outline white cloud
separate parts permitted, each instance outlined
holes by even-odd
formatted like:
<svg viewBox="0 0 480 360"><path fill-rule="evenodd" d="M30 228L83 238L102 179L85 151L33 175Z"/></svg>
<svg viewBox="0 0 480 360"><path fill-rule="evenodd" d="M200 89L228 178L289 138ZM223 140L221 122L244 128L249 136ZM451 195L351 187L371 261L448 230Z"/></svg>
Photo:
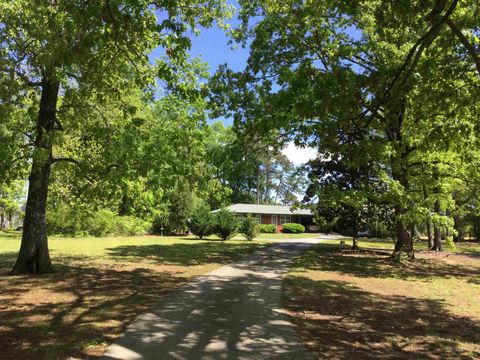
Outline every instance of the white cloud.
<svg viewBox="0 0 480 360"><path fill-rule="evenodd" d="M316 150L311 148L300 148L296 146L293 142L289 142L287 147L282 150L282 153L292 162L296 165L304 164L310 160L314 159L317 155Z"/></svg>

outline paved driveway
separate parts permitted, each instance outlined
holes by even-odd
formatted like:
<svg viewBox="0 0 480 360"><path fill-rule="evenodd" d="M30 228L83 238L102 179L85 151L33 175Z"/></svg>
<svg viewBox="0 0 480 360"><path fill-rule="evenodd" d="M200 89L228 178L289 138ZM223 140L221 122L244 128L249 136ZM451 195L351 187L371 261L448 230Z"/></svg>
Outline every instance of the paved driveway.
<svg viewBox="0 0 480 360"><path fill-rule="evenodd" d="M294 256L300 251L322 240L318 238L281 241L273 246L255 253L245 260L231 265L225 266L200 277L165 298L155 309L138 317L127 329L123 336L107 350L104 359L203 359L294 359L309 360L311 356L301 343L294 326L280 311L281 303L282 278L288 270Z"/></svg>

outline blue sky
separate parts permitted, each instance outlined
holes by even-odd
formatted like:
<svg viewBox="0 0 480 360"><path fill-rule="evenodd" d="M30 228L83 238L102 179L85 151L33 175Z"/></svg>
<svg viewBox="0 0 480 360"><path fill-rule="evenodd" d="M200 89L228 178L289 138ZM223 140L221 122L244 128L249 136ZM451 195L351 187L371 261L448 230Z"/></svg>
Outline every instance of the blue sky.
<svg viewBox="0 0 480 360"><path fill-rule="evenodd" d="M191 38L192 44L190 52L192 57L199 57L208 63L210 75L214 73L220 65L226 63L229 67L235 71L240 71L244 69L246 65L250 49L239 46L233 49L226 32L215 24L210 28L202 28L200 34L196 36L192 34ZM297 148L292 142L282 151L294 164L301 164L315 157L316 151L312 149L305 149ZM212 119L212 122L217 121L221 121L226 125L232 125L231 119L221 119ZM235 15L229 22L230 26L234 27L239 23ZM151 53L151 58L154 58L160 54L160 50ZM238 8L236 1L227 1L232 4Z"/></svg>
<svg viewBox="0 0 480 360"><path fill-rule="evenodd" d="M227 32L221 28L215 23L211 28L200 28L200 35L191 34L191 46L190 53L191 57L198 57L207 62L210 74L215 73L219 66L226 63L229 67L235 71L240 71L245 68L249 53L249 49L238 46L233 50L231 44L229 44L229 38ZM151 53L150 57L151 61L164 53L163 49L157 48ZM232 18L226 22L233 28L238 24L236 13ZM231 125L233 120L222 118L220 119L213 119L209 122L221 121L226 125ZM237 2L233 0L229 0L228 3L238 8L239 6Z"/></svg>
<svg viewBox="0 0 480 360"><path fill-rule="evenodd" d="M226 63L234 70L239 71L244 69L248 56L248 50L240 47L233 49L231 45L228 44L228 37L226 33L215 25L213 28L203 29L199 36L193 36L191 54L195 57L199 56L204 60L208 62L210 69L210 73L215 72L219 65Z"/></svg>

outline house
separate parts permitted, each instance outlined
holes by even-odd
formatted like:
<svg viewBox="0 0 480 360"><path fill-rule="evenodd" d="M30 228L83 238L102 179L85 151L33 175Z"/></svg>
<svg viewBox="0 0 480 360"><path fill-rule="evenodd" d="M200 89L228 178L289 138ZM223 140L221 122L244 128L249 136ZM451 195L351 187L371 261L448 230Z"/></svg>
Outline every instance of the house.
<svg viewBox="0 0 480 360"><path fill-rule="evenodd" d="M299 223L305 226L306 230L314 231L319 229L313 224L313 213L307 209L301 209L291 210L291 206L275 205L247 204L234 204L227 207L226 209L241 216L245 216L249 214L255 217L258 224L276 224L277 232L281 231L283 223Z"/></svg>

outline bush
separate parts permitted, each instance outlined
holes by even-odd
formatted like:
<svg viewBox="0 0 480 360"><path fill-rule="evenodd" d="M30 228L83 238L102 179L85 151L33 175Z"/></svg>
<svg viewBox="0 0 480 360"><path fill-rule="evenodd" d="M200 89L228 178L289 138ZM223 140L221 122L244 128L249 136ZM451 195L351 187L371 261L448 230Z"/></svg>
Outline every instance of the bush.
<svg viewBox="0 0 480 360"><path fill-rule="evenodd" d="M113 232L114 235L123 236L127 236L144 235L148 232L151 227L151 223L148 222L136 217L132 216L116 216L116 227Z"/></svg>
<svg viewBox="0 0 480 360"><path fill-rule="evenodd" d="M93 236L100 237L111 235L120 236L126 236L143 235L147 232L151 225L151 224L133 216L121 216L110 210L100 210L92 214L85 224L84 231Z"/></svg>
<svg viewBox="0 0 480 360"><path fill-rule="evenodd" d="M61 203L56 205L54 209L48 209L47 214L47 230L49 234L61 234L75 236L85 236L89 234L85 230L85 225L88 219L92 215L87 206L79 206L73 207Z"/></svg>
<svg viewBox="0 0 480 360"><path fill-rule="evenodd" d="M194 207L192 212L191 217L188 222L188 226L191 232L195 235L200 239L204 237L212 234L214 230L214 217L210 210L209 205L201 203Z"/></svg>
<svg viewBox="0 0 480 360"><path fill-rule="evenodd" d="M216 235L217 235L224 241L229 239L235 235L238 229L238 220L235 214L225 209L222 209L215 213L215 224L214 231Z"/></svg>
<svg viewBox="0 0 480 360"><path fill-rule="evenodd" d="M286 223L282 225L282 232L287 233L301 233L305 232L305 228L303 225L296 223Z"/></svg>
<svg viewBox="0 0 480 360"><path fill-rule="evenodd" d="M59 234L75 236L93 236L100 237L109 235L124 236L142 235L149 231L151 224L141 219L131 216L120 216L114 212L106 209L96 211L92 211L83 207L77 207L59 206L56 210L48 212L48 232L51 234Z"/></svg>
<svg viewBox="0 0 480 360"><path fill-rule="evenodd" d="M249 214L243 219L242 220L240 226L240 232L246 239L250 241L254 239L258 234L259 232L257 223L255 218L250 214Z"/></svg>
<svg viewBox="0 0 480 360"><path fill-rule="evenodd" d="M456 250L456 246L454 240L453 241L453 236L447 236L445 240L445 244L447 248L451 251L455 251Z"/></svg>
<svg viewBox="0 0 480 360"><path fill-rule="evenodd" d="M257 226L260 233L275 233L276 231L276 226L272 224L261 224Z"/></svg>

